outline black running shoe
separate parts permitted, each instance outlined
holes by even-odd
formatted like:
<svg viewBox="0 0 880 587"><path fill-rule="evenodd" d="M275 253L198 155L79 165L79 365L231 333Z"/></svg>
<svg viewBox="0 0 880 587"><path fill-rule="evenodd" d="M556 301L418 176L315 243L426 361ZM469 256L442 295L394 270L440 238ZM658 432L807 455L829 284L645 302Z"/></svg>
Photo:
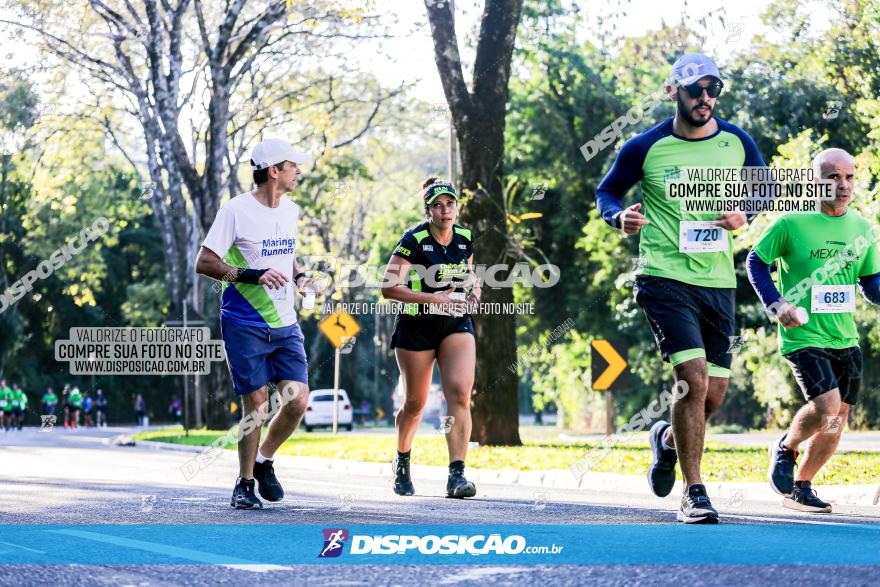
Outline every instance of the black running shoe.
<svg viewBox="0 0 880 587"><path fill-rule="evenodd" d="M770 444L769 451L769 458L768 479L771 486L775 492L781 495L786 496L790 495L794 488L794 469L796 465L797 452L783 447L785 436L784 434L780 439Z"/></svg>
<svg viewBox="0 0 880 587"><path fill-rule="evenodd" d="M458 461L450 465L450 472L447 484L447 497L452 498L463 498L474 497L476 493L475 485L471 482L467 481L463 474L464 470L464 462Z"/></svg>
<svg viewBox="0 0 880 587"><path fill-rule="evenodd" d="M681 507L677 515L678 521L689 524L693 523L700 524L718 524L718 514L711 504L706 492L704 484L696 484L689 487L688 492L682 498Z"/></svg>
<svg viewBox="0 0 880 587"><path fill-rule="evenodd" d="M649 440L653 455L653 461L647 472L649 485L653 493L659 497L665 497L671 492L676 480L676 473L677 455L675 450L664 448L662 441L667 429L672 425L668 422L661 420L653 425L650 431Z"/></svg>
<svg viewBox="0 0 880 587"><path fill-rule="evenodd" d="M262 509L262 502L255 496L255 479L248 480L240 479L236 484L233 491L230 504L237 509Z"/></svg>
<svg viewBox="0 0 880 587"><path fill-rule="evenodd" d="M255 463L253 470L254 477L258 484L258 490L261 497L271 502L276 502L281 500L284 496L284 492L283 488L275 475L272 460L267 460L262 463Z"/></svg>
<svg viewBox="0 0 880 587"><path fill-rule="evenodd" d="M395 476L394 485L394 492L399 495L404 496L411 496L415 493L410 474L410 461L409 456L402 456L398 455L394 460L392 464Z"/></svg>
<svg viewBox="0 0 880 587"><path fill-rule="evenodd" d="M783 497L783 505L790 509L807 512L820 513L829 513L833 510L831 504L824 501L817 497L816 491L811 486L811 482L807 481L803 481L795 484L791 495Z"/></svg>

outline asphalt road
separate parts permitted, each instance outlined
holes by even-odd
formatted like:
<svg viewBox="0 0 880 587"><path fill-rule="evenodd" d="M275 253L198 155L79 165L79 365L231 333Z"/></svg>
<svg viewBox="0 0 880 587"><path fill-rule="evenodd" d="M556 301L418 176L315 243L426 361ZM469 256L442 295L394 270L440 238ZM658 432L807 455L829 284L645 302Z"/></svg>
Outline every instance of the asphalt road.
<svg viewBox="0 0 880 587"><path fill-rule="evenodd" d="M834 514L819 516L795 513L769 502L715 503L722 515L722 525L697 529L675 523L676 498L661 499L643 494L613 494L575 490L551 489L543 491L521 486L481 483L475 500L445 500L443 481L415 479L417 496L400 499L390 491L390 476L350 476L337 473L294 470L279 461L275 469L287 492L285 499L260 511L235 511L227 505L237 468L234 451L229 451L188 482L181 469L194 454L134 447L112 446L104 442L120 430L37 431L0 434L0 585L241 585L243 580L267 584L406 585L431 584L672 585L686 581L704 585L767 585L798 581L822 585L876 585L880 565L749 564L751 555L743 554L739 564L711 565L727 545L713 546L709 532L738 532L736 540L760 545L786 561L786 549L808 561L810 550L827 555L829 534L872 552L880 551L880 507L837 507ZM376 525L442 525L465 534L472 525L560 525L560 531L582 528L617 528L620 543L630 540L651 562L620 564L611 556L606 564L577 565L525 564L514 558L512 563L403 565L371 564L273 564L269 565L187 564L137 564L15 565L41 549L4 539L25 525L52 527L85 524L118 525L175 525L242 524L251 531L263 524L326 527ZM261 560L258 554L274 547L250 538L244 543L227 545L238 559ZM84 539L81 549L86 553L96 545ZM700 565L668 564L692 558ZM645 546L643 538L646 533L659 538ZM205 549L211 548L208 532Z"/></svg>

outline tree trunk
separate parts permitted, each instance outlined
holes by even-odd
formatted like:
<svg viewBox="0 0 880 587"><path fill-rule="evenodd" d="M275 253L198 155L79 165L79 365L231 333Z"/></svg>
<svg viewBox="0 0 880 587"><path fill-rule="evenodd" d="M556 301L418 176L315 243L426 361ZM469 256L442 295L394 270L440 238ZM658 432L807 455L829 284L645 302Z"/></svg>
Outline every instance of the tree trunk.
<svg viewBox="0 0 880 587"><path fill-rule="evenodd" d="M474 194L462 211L462 223L473 228L475 233L474 263L489 265L505 261L507 244L506 224L500 179L503 172L503 164L499 154L503 149L504 115L493 110L477 117L481 123L479 128L472 129L466 126L459 132L462 166L461 187ZM474 315L474 324L478 353L477 367L473 393L473 439L482 444L507 445L521 445L518 429L518 377L506 367L516 363L516 349L515 316L496 314ZM512 288L492 288L483 286L481 301L488 304L496 303L505 304L514 302ZM506 273L498 275L502 279L506 279Z"/></svg>
<svg viewBox="0 0 880 587"><path fill-rule="evenodd" d="M473 229L475 236L474 263L488 265L507 262L507 222L503 197L504 130L510 68L516 30L522 10L522 0L486 0L481 23L471 91L464 82L451 8L448 0L425 0L435 48L435 58L460 145L462 172L460 189L472 197L462 211L461 222ZM473 423L472 439L483 445L521 445L518 427L518 378L507 369L516 359L515 317L501 314L486 314L474 316L477 345L477 365L473 396ZM484 286L481 301L485 303L509 303L513 301L513 291L509 288L492 289Z"/></svg>

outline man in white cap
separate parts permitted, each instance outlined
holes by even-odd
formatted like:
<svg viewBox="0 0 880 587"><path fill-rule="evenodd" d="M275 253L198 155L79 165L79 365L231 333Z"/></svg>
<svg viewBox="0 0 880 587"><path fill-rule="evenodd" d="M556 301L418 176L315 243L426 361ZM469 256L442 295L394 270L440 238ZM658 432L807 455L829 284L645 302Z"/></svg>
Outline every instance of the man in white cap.
<svg viewBox="0 0 880 587"><path fill-rule="evenodd" d="M667 198L667 182L682 178L684 168L727 168L765 165L753 139L744 130L714 116L715 103L724 86L717 65L703 53L687 53L673 64L666 92L676 105L675 115L627 141L621 148L613 166L596 190L597 205L604 221L628 235L639 234L639 256L644 261L635 282L635 299L645 313L664 361L671 363L678 390L671 409L672 423L661 420L654 424L649 436L654 458L647 475L652 493L663 498L671 492L676 480L676 464L680 462L683 479L683 494L677 520L686 523L718 523L718 514L709 500L700 470L707 419L718 409L728 388L733 340L736 336L735 307L736 282L731 231L741 228L748 219L741 213L708 214L687 212L678 200ZM643 201L624 208L620 200L637 182L642 189Z"/></svg>
<svg viewBox="0 0 880 587"><path fill-rule="evenodd" d="M305 411L308 394L308 365L294 304L295 290L318 289L297 267L295 254L300 207L283 195L295 189L302 174L299 167L311 158L280 139L267 139L255 146L251 160L255 188L233 198L221 207L202 245L196 264L196 272L224 282L220 311L222 336L235 393L241 396L243 408L238 447L240 469L230 504L239 509L262 508L262 503L254 492L257 481L261 497L269 501L279 501L285 494L274 473L272 460L276 450L296 429ZM266 438L260 446L260 431L268 411L268 383L277 385L282 406L271 422Z"/></svg>

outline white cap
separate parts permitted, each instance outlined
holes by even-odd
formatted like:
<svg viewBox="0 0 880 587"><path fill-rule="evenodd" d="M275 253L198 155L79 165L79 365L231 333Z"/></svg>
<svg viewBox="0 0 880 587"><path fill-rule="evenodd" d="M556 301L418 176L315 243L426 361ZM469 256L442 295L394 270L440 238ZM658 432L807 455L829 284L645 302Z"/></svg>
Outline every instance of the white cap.
<svg viewBox="0 0 880 587"><path fill-rule="evenodd" d="M713 77L721 81L721 75L717 66L711 58L701 53L689 53L683 55L676 60L672 67L669 80L674 86L680 86L692 84L705 77Z"/></svg>
<svg viewBox="0 0 880 587"><path fill-rule="evenodd" d="M289 161L299 164L303 164L311 161L311 156L304 152L296 150L287 142L281 139L266 139L255 146L252 152L251 161L252 169L256 171L285 161Z"/></svg>

